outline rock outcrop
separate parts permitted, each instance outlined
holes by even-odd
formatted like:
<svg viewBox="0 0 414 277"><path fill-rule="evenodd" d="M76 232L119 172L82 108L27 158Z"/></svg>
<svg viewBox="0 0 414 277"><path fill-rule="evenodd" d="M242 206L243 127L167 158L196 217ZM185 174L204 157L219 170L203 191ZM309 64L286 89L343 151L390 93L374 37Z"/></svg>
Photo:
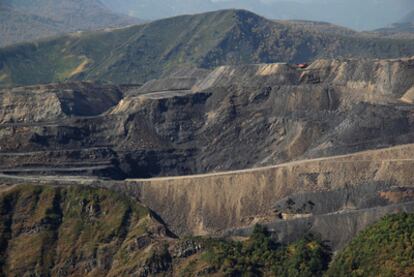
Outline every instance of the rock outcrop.
<svg viewBox="0 0 414 277"><path fill-rule="evenodd" d="M65 83L63 84L55 84L13 88L0 90L0 105L2 108L0 112L0 124L27 123L39 123L57 121L67 119L71 117L82 117L95 116L103 113L116 105L123 97L122 91L118 88L114 86L101 86L88 83Z"/></svg>

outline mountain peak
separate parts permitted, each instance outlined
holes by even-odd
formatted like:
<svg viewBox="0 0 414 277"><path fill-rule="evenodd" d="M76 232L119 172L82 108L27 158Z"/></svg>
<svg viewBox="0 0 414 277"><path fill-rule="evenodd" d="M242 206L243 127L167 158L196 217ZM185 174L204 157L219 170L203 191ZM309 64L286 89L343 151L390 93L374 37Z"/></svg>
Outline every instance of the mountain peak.
<svg viewBox="0 0 414 277"><path fill-rule="evenodd" d="M244 9L223 9L225 10L220 10L217 12L223 12L237 16L242 17L247 17L249 16L262 17L257 14L251 11Z"/></svg>
<svg viewBox="0 0 414 277"><path fill-rule="evenodd" d="M211 14L215 14L223 16L232 17L233 17L242 21L245 20L253 18L259 19L258 18L262 19L266 19L265 18L251 11L243 9L224 9L222 10L214 11L210 12ZM205 14L201 14L199 15L204 15L209 13L203 13Z"/></svg>
<svg viewBox="0 0 414 277"><path fill-rule="evenodd" d="M207 18L212 17L229 18L233 18L241 20L243 20L251 18L259 18L263 19L265 18L253 12L247 10L241 9L219 9L221 10L217 10L208 12L192 14L179 15L159 20L153 21L154 22L158 22L166 20L177 19L181 19L190 17L193 18L198 18L203 17Z"/></svg>

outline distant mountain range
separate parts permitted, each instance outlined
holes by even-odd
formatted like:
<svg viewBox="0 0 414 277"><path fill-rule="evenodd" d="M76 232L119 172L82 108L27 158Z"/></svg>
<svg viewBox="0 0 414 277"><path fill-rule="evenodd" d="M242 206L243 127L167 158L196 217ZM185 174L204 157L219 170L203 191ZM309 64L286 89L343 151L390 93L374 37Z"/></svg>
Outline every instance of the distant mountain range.
<svg viewBox="0 0 414 277"><path fill-rule="evenodd" d="M138 19L113 12L106 8L99 0L23 0L6 0L0 2L0 46L3 46L24 41L30 41L36 39L64 33L82 30L94 30L109 27L116 27L129 25L139 23Z"/></svg>
<svg viewBox="0 0 414 277"><path fill-rule="evenodd" d="M358 30L371 30L383 27L391 24L397 21L406 13L407 9L414 9L414 4L412 0L366 0L362 1L358 0L307 0L138 0L102 0L103 3L114 10L147 19L158 19L176 15L196 13L216 10L234 8L250 10L263 16L273 19L297 19L329 22Z"/></svg>
<svg viewBox="0 0 414 277"><path fill-rule="evenodd" d="M140 83L183 67L211 68L226 64L261 63L286 62L293 63L305 62L320 58L350 57L371 58L390 58L414 55L414 40L387 39L368 36L342 28L323 23L272 21L245 10L225 10L216 12L187 16L182 16L156 21L146 24L111 31L103 30L98 32L73 34L36 43L29 43L11 47L0 50L0 85L23 85L64 81L69 80L95 80L116 83Z"/></svg>
<svg viewBox="0 0 414 277"><path fill-rule="evenodd" d="M414 7L412 0L368 0L361 4L360 0L333 0L328 2L321 0L297 0L293 1L279 0L159 0L57 0L2 0L0 4L0 47L22 42L35 40L65 33L89 30L94 30L138 24L144 21L136 18L141 18L148 21L178 15L189 14L233 8L246 9L271 19L284 20L293 20L320 21L329 22L356 30L368 30L392 26L392 30L384 29L379 30L387 35L402 32L412 32L412 25L405 22L392 25L409 9Z"/></svg>
<svg viewBox="0 0 414 277"><path fill-rule="evenodd" d="M414 10L408 14L399 21L387 27L376 30L376 32L383 34L387 36L405 38L414 38Z"/></svg>

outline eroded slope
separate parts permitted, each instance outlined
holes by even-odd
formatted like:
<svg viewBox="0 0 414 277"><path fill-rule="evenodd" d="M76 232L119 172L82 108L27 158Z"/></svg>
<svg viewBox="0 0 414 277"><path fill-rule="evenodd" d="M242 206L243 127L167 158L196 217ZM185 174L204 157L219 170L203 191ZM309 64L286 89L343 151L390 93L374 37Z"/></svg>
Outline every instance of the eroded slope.
<svg viewBox="0 0 414 277"><path fill-rule="evenodd" d="M269 223L282 240L296 239L308 231L324 234L324 238L332 242L334 248L340 248L368 224L374 222L386 214L403 210L412 211L414 197L412 183L413 174L412 145L381 150L371 151L350 155L294 162L272 167L214 174L169 178L158 178L146 180L129 180L126 187L121 186L161 215L174 232L178 234L221 234L228 229L246 227L256 223ZM241 230L229 233L233 235L249 234Z"/></svg>
<svg viewBox="0 0 414 277"><path fill-rule="evenodd" d="M395 60L317 60L304 70L288 64L265 64L238 66L223 66L211 71L199 70L181 70L170 76L149 82L140 87L126 86L120 88L87 84L72 84L6 89L2 90L1 95L0 156L1 171L11 173L93 175L115 178L130 178L196 174L264 166L295 160L342 154L403 144L413 143L413 115L412 111L414 59Z"/></svg>

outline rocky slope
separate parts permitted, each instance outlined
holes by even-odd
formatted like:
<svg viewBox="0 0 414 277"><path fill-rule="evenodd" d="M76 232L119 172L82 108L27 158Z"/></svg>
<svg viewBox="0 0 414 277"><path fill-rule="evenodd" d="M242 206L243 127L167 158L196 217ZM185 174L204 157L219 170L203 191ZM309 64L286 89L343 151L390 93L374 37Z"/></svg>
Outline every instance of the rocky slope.
<svg viewBox="0 0 414 277"><path fill-rule="evenodd" d="M235 227L242 229L229 231L228 235L236 236L249 234L250 230L242 228L258 223L265 224L279 236L279 240L287 242L298 239L305 233L309 231L322 234L325 239L329 240L333 249L340 249L359 231L387 214L402 211L413 212L413 202L412 171L413 161L410 157L413 145L403 147L372 151L338 157L294 162L267 168L194 176L170 178L160 178L145 180L130 180L119 188L133 194L161 216L176 234L222 234Z"/></svg>
<svg viewBox="0 0 414 277"><path fill-rule="evenodd" d="M5 276L23 276L29 271L41 275L74 276L87 273L91 276L155 275L184 276L215 274L220 277L236 270L271 274L287 268L297 269L296 263L302 264L309 276L320 276L326 266L325 246L339 252L360 232L386 215L404 212L414 213L413 150L414 58L380 60L366 59L316 60L306 68L284 63L220 66L211 70L186 67L140 85L111 85L87 82L73 82L0 89L0 222L0 268ZM259 247L251 247L257 242L248 240L242 243L186 238L193 235L220 236L245 240L254 232L256 222L266 226L273 238L261 237ZM318 234L321 240L301 240L306 233ZM309 257L302 262L292 249L298 249ZM271 248L272 243L282 243L282 248ZM233 253L231 259L222 253Z"/></svg>
<svg viewBox="0 0 414 277"><path fill-rule="evenodd" d="M106 190L79 186L66 187L45 185L41 186L20 185L12 187L5 187L0 190L0 242L0 275L5 276L24 276L28 275L45 276L206 276L221 276L228 275L226 267L217 264L217 259L227 259L227 251L224 255L216 253L222 247L230 248L236 246L235 242L208 238L187 238L177 239L159 222L151 211L127 197ZM257 227L254 234L244 246L244 254L251 256L250 266L259 268L264 263L272 266L262 272L282 271L295 260L303 264L302 269L291 269L300 272L315 270L313 276L317 276L325 270L330 259L330 253L317 238L308 238L290 245L276 248L270 246L276 243L264 229ZM289 257L285 253L293 247L304 253L314 256L314 260L308 260L299 256ZM253 251L257 247L264 253L270 254L271 258L265 259L255 257ZM315 267L316 261L322 265ZM256 269L252 274L258 274ZM243 266L242 262L237 268ZM316 246L311 248L306 245Z"/></svg>
<svg viewBox="0 0 414 277"><path fill-rule="evenodd" d="M172 76L149 82L140 87L120 87L79 84L36 86L1 90L0 145L1 170L5 172L22 173L93 175L121 178L149 177L192 174L259 167L294 160L341 154L402 144L413 143L412 107L414 81L411 77L414 70L412 59L396 60L317 60L304 70L288 64L268 64L219 67L213 71L197 70L184 70ZM47 108L43 108L43 103L48 103ZM125 96L121 99L121 89Z"/></svg>
<svg viewBox="0 0 414 277"><path fill-rule="evenodd" d="M305 70L289 64L261 64L237 66L222 66L212 70L183 69L139 86L114 86L89 83L74 83L31 86L0 90L0 139L0 171L9 175L8 180L31 180L90 182L82 176L118 179L131 178L126 181L89 181L94 184L128 192L161 216L173 232L179 235L193 234L248 235L254 223L259 222L274 230L282 242L294 241L308 231L320 233L331 242L332 249L340 249L360 230L386 214L413 210L412 176L413 112L414 62L412 58L395 60L316 60ZM130 179L195 174L210 173L206 175L145 179Z"/></svg>
<svg viewBox="0 0 414 277"><path fill-rule="evenodd" d="M102 189L95 189L78 186L67 187L37 186L23 185L4 189L0 193L0 275L5 276L140 276L219 276L229 275L228 269L217 262L228 258L230 252L216 253L223 247L230 249L235 246L236 242L205 238L188 238L178 239L170 237L168 230L154 218L152 212L127 197ZM244 254L251 256L250 260L235 267L245 271L252 266L258 269L251 270L255 277L260 272L283 271L285 267L291 267L299 273L307 271L317 273L310 276L318 276L326 269L331 255L318 239L307 239L285 247L274 248L275 243L264 229L258 227L251 239L243 247ZM314 259L301 258L300 254L290 257L285 254L293 247L302 253L306 253ZM271 256L266 259L253 255L255 248ZM302 263L301 269L295 269L290 264L295 261ZM272 267L260 269L265 264Z"/></svg>
<svg viewBox="0 0 414 277"><path fill-rule="evenodd" d="M2 108L0 118L0 123L4 124L11 123L32 123L48 121L56 121L74 117L90 116L99 115L117 104L123 97L122 91L116 87L107 86L103 87L88 83L66 83L58 85L43 85L27 87L17 87L12 89L1 91L1 104Z"/></svg>
<svg viewBox="0 0 414 277"><path fill-rule="evenodd" d="M73 1L63 0L57 0L53 1L47 0L3 0L0 4L0 34L2 38L0 42L0 46L5 46L20 42L24 42L52 36L65 33L83 30L95 30L105 28L125 26L140 23L138 19L115 13L106 8L100 1L82 0Z"/></svg>
<svg viewBox="0 0 414 277"><path fill-rule="evenodd" d="M139 84L167 73L171 73L181 67L200 67L210 69L220 65L244 64L248 63L299 62L308 62L318 58L349 57L380 58L394 58L414 55L414 40L387 39L346 32L324 32L325 28L319 30L302 25L271 21L246 11L236 10L227 10L196 15L182 16L117 30L76 34L34 43L0 49L0 86L15 85L29 85L43 83L58 82L66 80L97 80L119 84Z"/></svg>
<svg viewBox="0 0 414 277"><path fill-rule="evenodd" d="M0 189L0 275L5 276L143 276L239 276L244 273L253 276L348 276L352 274L362 274L368 276L376 276L386 274L409 276L412 272L412 256L413 216L405 214L386 217L362 232L331 260L332 253L321 237L309 234L288 244L281 243L274 235L278 235L257 224L250 235L243 240L215 239L207 237L191 237L177 238L173 236L152 212L129 197L103 189L75 185L71 186L29 185L5 186L2 179Z"/></svg>

